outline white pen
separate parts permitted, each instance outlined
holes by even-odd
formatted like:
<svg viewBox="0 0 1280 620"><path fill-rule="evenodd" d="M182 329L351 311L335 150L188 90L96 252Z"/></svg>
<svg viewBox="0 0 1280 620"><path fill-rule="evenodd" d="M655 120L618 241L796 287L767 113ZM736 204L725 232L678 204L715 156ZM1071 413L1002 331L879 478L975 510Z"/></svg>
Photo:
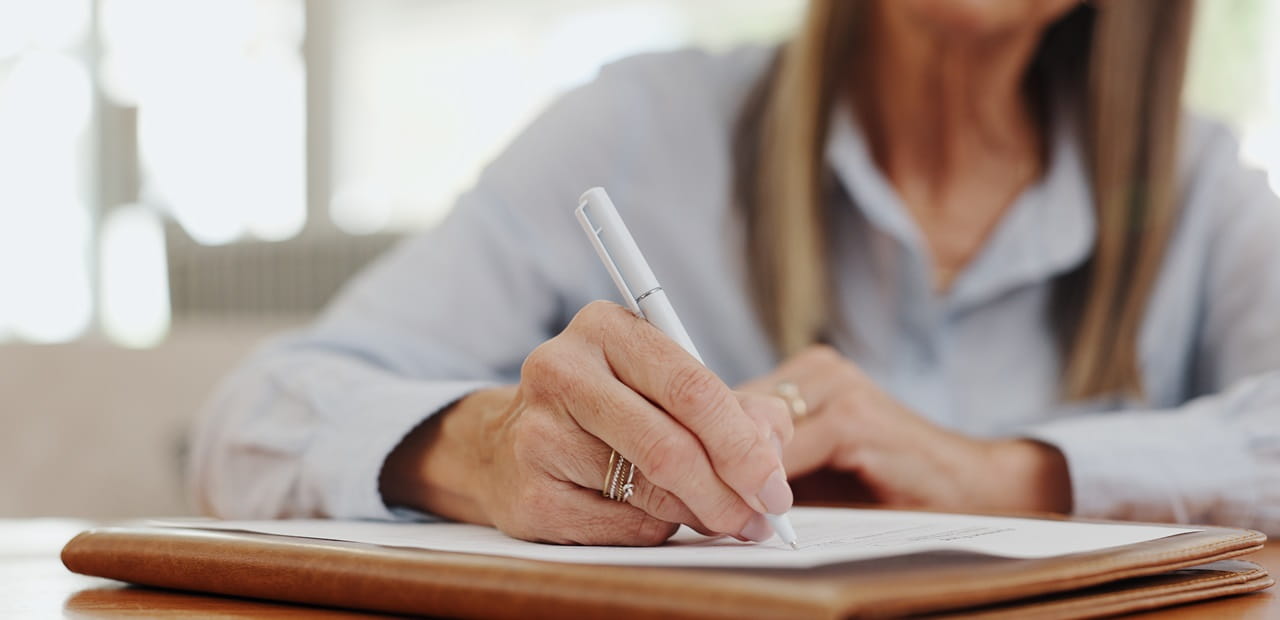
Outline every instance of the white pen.
<svg viewBox="0 0 1280 620"><path fill-rule="evenodd" d="M598 187L587 190L581 197L576 216L608 272L632 311L638 316L647 320L679 345L701 363L705 364L630 233L604 189ZM798 540L787 514L774 515L765 513L766 518L780 538L794 549L798 547Z"/></svg>

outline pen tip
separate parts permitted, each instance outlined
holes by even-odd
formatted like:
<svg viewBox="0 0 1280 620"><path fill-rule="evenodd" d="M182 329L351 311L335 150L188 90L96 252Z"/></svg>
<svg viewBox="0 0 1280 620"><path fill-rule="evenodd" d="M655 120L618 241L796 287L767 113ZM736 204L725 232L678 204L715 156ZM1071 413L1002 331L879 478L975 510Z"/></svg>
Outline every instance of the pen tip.
<svg viewBox="0 0 1280 620"><path fill-rule="evenodd" d="M790 547L794 550L798 550L798 541L794 540L793 540L789 542Z"/></svg>

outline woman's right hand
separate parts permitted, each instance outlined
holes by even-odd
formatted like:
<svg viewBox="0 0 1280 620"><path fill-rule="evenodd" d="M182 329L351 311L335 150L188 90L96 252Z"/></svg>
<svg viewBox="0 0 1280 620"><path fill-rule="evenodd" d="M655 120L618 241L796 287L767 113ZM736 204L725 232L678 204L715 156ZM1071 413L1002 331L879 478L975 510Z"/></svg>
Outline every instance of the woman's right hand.
<svg viewBox="0 0 1280 620"><path fill-rule="evenodd" d="M426 422L402 442L384 464L380 485L385 500L458 520L494 525L513 537L542 542L603 545L656 545L668 539L682 522L706 534L727 534L750 540L766 540L773 534L762 513L779 514L789 509L793 498L781 465L780 448L793 435L790 417L783 402L775 397L734 393L714 374L657 329L616 304L596 302L584 307L562 333L535 349L524 362L519 386L476 392ZM635 465L634 491L627 504L604 498L601 493L612 448Z"/></svg>

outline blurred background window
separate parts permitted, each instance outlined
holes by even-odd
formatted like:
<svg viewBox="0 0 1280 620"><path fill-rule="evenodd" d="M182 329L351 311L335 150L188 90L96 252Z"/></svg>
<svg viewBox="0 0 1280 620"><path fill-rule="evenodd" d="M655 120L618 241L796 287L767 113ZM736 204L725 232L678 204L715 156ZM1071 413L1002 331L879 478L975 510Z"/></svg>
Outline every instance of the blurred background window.
<svg viewBox="0 0 1280 620"><path fill-rule="evenodd" d="M781 40L805 6L802 0L44 0L0 0L0 340L47 343L86 339L142 348L160 344L175 323L199 318L307 317L353 272L403 234L432 227L515 133L562 91L591 79L601 65L630 54L695 45L714 49ZM1280 180L1280 9L1267 0L1205 0L1201 2L1186 99L1192 107L1229 121L1242 136L1244 157Z"/></svg>
<svg viewBox="0 0 1280 620"><path fill-rule="evenodd" d="M742 42L778 41L796 21L800 0L609 1L589 0L55 0L0 0L0 340L45 343L98 338L129 347L152 347L164 339L174 321L205 318L304 317L317 309L349 275L405 233L433 226L504 144L558 93L591 79L601 65L631 54L697 45L720 49Z"/></svg>
<svg viewBox="0 0 1280 620"><path fill-rule="evenodd" d="M0 338L16 338L36 342L56 342L75 338L89 326L93 313L92 241L94 228L92 98L91 54L86 44L91 28L89 0L55 0L34 3L17 0L0 0Z"/></svg>
<svg viewBox="0 0 1280 620"><path fill-rule="evenodd" d="M1189 68L1186 99L1191 108L1229 123L1241 139L1242 160L1267 172L1273 190L1280 194L1280 4L1269 0L1200 0Z"/></svg>

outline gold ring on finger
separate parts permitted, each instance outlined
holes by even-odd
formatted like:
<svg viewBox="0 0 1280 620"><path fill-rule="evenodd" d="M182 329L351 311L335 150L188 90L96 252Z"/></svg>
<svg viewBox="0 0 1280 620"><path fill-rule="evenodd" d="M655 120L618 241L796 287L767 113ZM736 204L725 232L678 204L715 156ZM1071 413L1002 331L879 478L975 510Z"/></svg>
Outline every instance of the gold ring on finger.
<svg viewBox="0 0 1280 620"><path fill-rule="evenodd" d="M805 417L810 412L807 403L801 395L799 388L796 384L790 381L780 381L775 386L775 394L785 402L789 411L793 421L797 421Z"/></svg>
<svg viewBox="0 0 1280 620"><path fill-rule="evenodd" d="M633 464L615 450L612 450L605 475L602 495L606 498L625 503L629 501L634 491L634 479L635 469Z"/></svg>

